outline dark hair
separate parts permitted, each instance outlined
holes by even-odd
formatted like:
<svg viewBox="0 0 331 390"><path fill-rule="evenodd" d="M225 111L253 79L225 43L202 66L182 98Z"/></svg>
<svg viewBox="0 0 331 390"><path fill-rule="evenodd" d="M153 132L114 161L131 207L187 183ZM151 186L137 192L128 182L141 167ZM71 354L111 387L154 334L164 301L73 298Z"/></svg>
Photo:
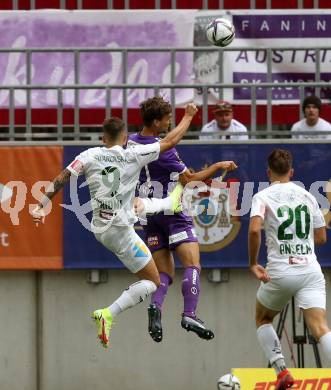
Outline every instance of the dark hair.
<svg viewBox="0 0 331 390"><path fill-rule="evenodd" d="M122 119L115 117L112 117L105 119L103 123L103 133L108 137L109 141L116 141L121 133L125 130L125 125Z"/></svg>
<svg viewBox="0 0 331 390"><path fill-rule="evenodd" d="M140 105L140 112L142 120L144 125L148 127L152 125L153 120L161 120L164 116L169 114L172 112L171 105L160 96L150 98L144 101Z"/></svg>
<svg viewBox="0 0 331 390"><path fill-rule="evenodd" d="M292 154L287 150L279 149L275 149L269 154L268 159L268 165L271 170L275 173L279 175L285 175L292 167Z"/></svg>
<svg viewBox="0 0 331 390"><path fill-rule="evenodd" d="M303 112L305 112L305 108L309 105L313 105L317 107L320 112L322 104L321 99L316 96L309 96L305 98L303 102L302 107Z"/></svg>

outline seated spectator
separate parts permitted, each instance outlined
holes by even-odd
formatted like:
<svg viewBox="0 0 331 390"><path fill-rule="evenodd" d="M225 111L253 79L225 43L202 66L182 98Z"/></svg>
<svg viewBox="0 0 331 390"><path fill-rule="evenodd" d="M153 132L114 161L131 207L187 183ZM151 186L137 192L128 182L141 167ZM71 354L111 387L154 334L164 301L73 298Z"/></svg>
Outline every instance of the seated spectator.
<svg viewBox="0 0 331 390"><path fill-rule="evenodd" d="M303 100L302 108L305 118L293 124L291 130L292 132L319 131L327 131L331 132L331 124L325 120L319 117L322 104L320 99L315 96L308 96ZM293 134L292 137L294 139L331 139L331 133L329 134Z"/></svg>
<svg viewBox="0 0 331 390"><path fill-rule="evenodd" d="M247 128L241 123L233 118L233 111L232 107L230 103L225 101L219 101L215 106L214 113L215 119L203 126L201 131L200 140L219 139L245 140L249 139L248 134L236 134L238 133L247 132Z"/></svg>

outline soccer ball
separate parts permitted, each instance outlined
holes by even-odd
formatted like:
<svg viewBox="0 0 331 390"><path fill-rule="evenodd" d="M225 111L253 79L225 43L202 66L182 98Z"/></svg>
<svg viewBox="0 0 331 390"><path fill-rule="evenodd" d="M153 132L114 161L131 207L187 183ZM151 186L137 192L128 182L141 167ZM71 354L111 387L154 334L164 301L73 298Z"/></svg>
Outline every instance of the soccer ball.
<svg viewBox="0 0 331 390"><path fill-rule="evenodd" d="M235 30L234 26L230 20L223 18L217 18L209 23L206 28L206 35L209 42L216 46L224 47L229 45L233 40L235 36Z"/></svg>
<svg viewBox="0 0 331 390"><path fill-rule="evenodd" d="M224 375L218 379L217 385L218 390L240 390L240 388L241 388L239 379L235 376L231 374L226 374Z"/></svg>

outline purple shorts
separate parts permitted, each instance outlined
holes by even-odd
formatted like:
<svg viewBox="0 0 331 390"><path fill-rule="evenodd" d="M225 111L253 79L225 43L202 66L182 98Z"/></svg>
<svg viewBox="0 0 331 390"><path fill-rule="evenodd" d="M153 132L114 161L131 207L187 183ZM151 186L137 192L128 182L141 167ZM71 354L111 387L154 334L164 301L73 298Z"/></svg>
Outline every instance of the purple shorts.
<svg viewBox="0 0 331 390"><path fill-rule="evenodd" d="M147 225L143 226L146 236L147 245L151 252L153 252L165 248L173 250L179 245L185 242L197 242L197 240L192 218L187 216L182 213L171 215L166 215L160 214L148 217Z"/></svg>

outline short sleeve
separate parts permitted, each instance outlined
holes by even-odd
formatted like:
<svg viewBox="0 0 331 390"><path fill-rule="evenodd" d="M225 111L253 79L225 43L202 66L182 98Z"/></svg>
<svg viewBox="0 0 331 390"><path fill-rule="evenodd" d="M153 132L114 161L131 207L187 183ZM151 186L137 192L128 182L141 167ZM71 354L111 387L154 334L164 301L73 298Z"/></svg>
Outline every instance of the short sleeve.
<svg viewBox="0 0 331 390"><path fill-rule="evenodd" d="M313 228L315 229L320 228L326 226L325 220L323 214L320 209L319 205L318 205L317 201L315 202L314 202L313 221Z"/></svg>
<svg viewBox="0 0 331 390"><path fill-rule="evenodd" d="M154 143L145 145L134 145L130 147L130 150L134 155L140 167L142 167L159 158L160 150L160 145L159 141Z"/></svg>
<svg viewBox="0 0 331 390"><path fill-rule="evenodd" d="M88 162L88 156L87 151L85 151L76 156L75 159L65 168L68 169L73 175L78 176L79 176L83 174L85 169Z"/></svg>
<svg viewBox="0 0 331 390"><path fill-rule="evenodd" d="M167 169L172 176L172 180L178 180L178 175L184 172L187 168L183 161L181 159L176 149L172 148L164 153L163 152L162 159L163 164L165 161L164 168L165 169Z"/></svg>
<svg viewBox="0 0 331 390"><path fill-rule="evenodd" d="M250 217L259 216L264 220L265 216L266 207L265 204L261 198L258 194L257 194L253 196Z"/></svg>

